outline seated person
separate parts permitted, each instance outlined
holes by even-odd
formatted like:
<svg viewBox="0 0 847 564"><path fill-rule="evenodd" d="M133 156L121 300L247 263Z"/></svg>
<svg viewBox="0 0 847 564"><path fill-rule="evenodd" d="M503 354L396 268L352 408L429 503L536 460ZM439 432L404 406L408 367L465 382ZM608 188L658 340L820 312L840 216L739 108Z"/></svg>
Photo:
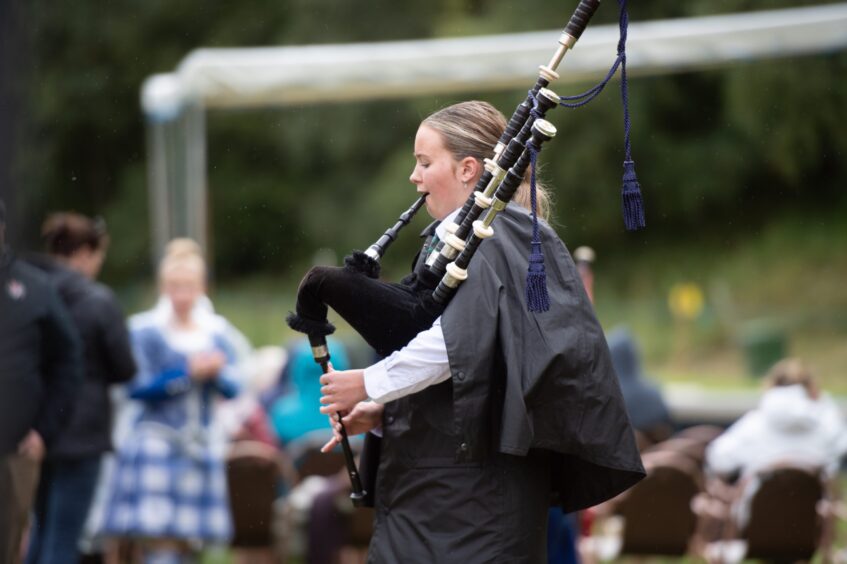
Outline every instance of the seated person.
<svg viewBox="0 0 847 564"><path fill-rule="evenodd" d="M766 379L768 387L756 408L747 413L710 444L706 453L707 471L712 475L731 481L741 478L745 485L743 496L734 510L739 525L744 526L747 517L746 503L757 489L756 472L781 463L794 464L809 468L820 468L827 477L834 476L847 449L847 435L843 418L838 407L829 395L821 391L807 366L798 359L788 358L777 363L770 371Z"/></svg>

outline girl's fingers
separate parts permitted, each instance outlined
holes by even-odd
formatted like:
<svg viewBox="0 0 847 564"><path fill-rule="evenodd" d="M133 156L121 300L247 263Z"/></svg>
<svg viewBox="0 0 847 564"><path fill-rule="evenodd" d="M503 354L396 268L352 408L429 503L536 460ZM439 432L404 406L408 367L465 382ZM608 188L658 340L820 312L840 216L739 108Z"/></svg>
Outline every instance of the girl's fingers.
<svg viewBox="0 0 847 564"><path fill-rule="evenodd" d="M335 436L331 439L320 449L322 453L326 453L333 449L339 442L337 438Z"/></svg>

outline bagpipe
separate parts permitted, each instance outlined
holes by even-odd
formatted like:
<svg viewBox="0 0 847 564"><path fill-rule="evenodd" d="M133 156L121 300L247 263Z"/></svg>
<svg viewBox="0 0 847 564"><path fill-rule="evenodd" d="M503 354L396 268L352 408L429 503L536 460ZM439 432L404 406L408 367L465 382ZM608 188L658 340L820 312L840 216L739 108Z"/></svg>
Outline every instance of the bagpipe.
<svg viewBox="0 0 847 564"><path fill-rule="evenodd" d="M548 64L540 66L537 81L513 113L490 158L484 160L484 171L453 223L446 226L447 236L427 260L419 260L412 273L398 283L379 280L380 260L401 231L425 202L426 194L418 198L376 242L364 251L356 251L346 258L344 267L315 266L305 276L299 285L295 310L286 320L290 327L308 336L315 361L327 372L330 358L325 338L336 329L327 319L328 308L333 308L380 356L387 356L408 344L418 333L429 328L447 306L468 274L468 266L481 243L494 234L493 224L498 214L506 208L530 169L532 180L533 218L537 226L534 185L536 158L544 143L556 136L556 127L545 119L546 113L557 106L579 107L596 97L620 66L625 79L626 1L619 0L621 36L616 60L603 82L578 96L560 97L547 87L559 77L556 71L564 56L577 42L600 4L600 0L581 0L559 38L557 47ZM643 209L629 149L629 115L625 105L626 157L624 167L623 211L628 230L644 227ZM544 311L548 308L543 260L538 242L534 236L527 280L527 300L530 311ZM365 489L342 423L341 442L352 487L351 499L356 506L367 504L373 492ZM368 442L378 439L367 435L365 450L369 449Z"/></svg>

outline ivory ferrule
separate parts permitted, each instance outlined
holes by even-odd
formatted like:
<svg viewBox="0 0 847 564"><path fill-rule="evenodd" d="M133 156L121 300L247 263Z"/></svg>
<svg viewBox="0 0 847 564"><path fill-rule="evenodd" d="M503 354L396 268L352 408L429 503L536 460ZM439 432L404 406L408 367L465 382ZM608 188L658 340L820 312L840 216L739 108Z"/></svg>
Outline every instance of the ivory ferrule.
<svg viewBox="0 0 847 564"><path fill-rule="evenodd" d="M489 225L485 225L482 221L478 220L473 223L473 227L474 233L477 237L481 239L485 239L493 236L494 232L493 228Z"/></svg>
<svg viewBox="0 0 847 564"><path fill-rule="evenodd" d="M450 233L454 233L458 230L459 226L459 225L452 221L449 222L445 224L445 228L446 232Z"/></svg>
<svg viewBox="0 0 847 564"><path fill-rule="evenodd" d="M547 80L548 83L558 80L559 74L554 70L542 64L539 68L539 76Z"/></svg>
<svg viewBox="0 0 847 564"><path fill-rule="evenodd" d="M485 209L491 206L492 200L491 198L478 191L474 193L475 198L475 202L478 207Z"/></svg>
<svg viewBox="0 0 847 564"><path fill-rule="evenodd" d="M364 254L375 260L379 260L380 256L377 250L372 247L369 247L368 249L364 251Z"/></svg>
<svg viewBox="0 0 847 564"><path fill-rule="evenodd" d="M558 104L560 102L560 98L555 92L548 88L540 88L538 94L543 96L555 104Z"/></svg>
<svg viewBox="0 0 847 564"><path fill-rule="evenodd" d="M465 247L465 242L453 233L451 233L445 236L445 240L446 246L448 246L455 250L457 254L462 251Z"/></svg>
<svg viewBox="0 0 847 564"><path fill-rule="evenodd" d="M462 282L467 279L467 270L459 267L453 261L446 266L446 274L444 280L446 285L451 288L456 288L460 282Z"/></svg>

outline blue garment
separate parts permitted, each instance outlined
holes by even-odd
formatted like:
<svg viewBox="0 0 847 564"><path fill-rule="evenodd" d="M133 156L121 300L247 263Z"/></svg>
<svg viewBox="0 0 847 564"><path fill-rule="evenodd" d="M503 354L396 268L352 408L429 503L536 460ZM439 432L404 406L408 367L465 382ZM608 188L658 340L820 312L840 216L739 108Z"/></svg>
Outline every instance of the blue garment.
<svg viewBox="0 0 847 564"><path fill-rule="evenodd" d="M179 539L196 539L209 542L227 542L232 536L232 527L223 458L215 455L207 448L193 448L175 434L170 437L159 428L147 425L140 428L129 445L119 451L113 479L113 487L104 518L103 533L110 536L122 536Z"/></svg>
<svg viewBox="0 0 847 564"><path fill-rule="evenodd" d="M42 464L37 496L34 509L35 518L31 529L29 546L25 562L29 564L61 564L75 560L78 553L78 542L91 504L99 473L101 454L69 459L47 459Z"/></svg>
<svg viewBox="0 0 847 564"><path fill-rule="evenodd" d="M208 346L202 350L215 350L225 353L227 363L213 380L197 382L188 374L188 356L199 350L184 351L166 329L168 316L158 308L130 319L131 339L139 370L129 389L129 395L139 410L130 433L118 447L101 533L107 536L120 536L198 540L212 542L227 542L232 533L223 457L223 437L215 435L213 410L216 399L233 397L238 391L235 347L230 336L232 329L224 319L209 312L198 311L194 322Z"/></svg>
<svg viewBox="0 0 847 564"><path fill-rule="evenodd" d="M301 339L291 350L286 370L290 385L288 392L279 397L271 407L270 416L272 425L280 441L285 444L316 430L324 429L329 433L331 428L327 416L319 412L320 405L320 384L321 368L314 360L309 343L306 339ZM333 368L337 370L346 370L350 367L346 350L342 343L334 339L327 339Z"/></svg>
<svg viewBox="0 0 847 564"><path fill-rule="evenodd" d="M236 356L234 346L225 335L226 322L217 316L213 317L220 326L209 328L212 332L213 349L223 352L227 358L227 363L215 379L199 384L193 381L188 372L188 359L186 355L174 349L168 342L163 332L157 325L155 318L146 319L144 314L131 319L131 338L139 372L129 386L129 398L145 401L145 408L137 422L152 422L161 423L178 429L190 422L188 417L190 392L198 392L201 400L201 422L205 427L209 424L210 408L216 392L226 398L232 398L239 392L235 370Z"/></svg>
<svg viewBox="0 0 847 564"><path fill-rule="evenodd" d="M577 513L565 513L560 507L551 507L548 512L547 545L547 564L579 564L577 545L578 532Z"/></svg>

